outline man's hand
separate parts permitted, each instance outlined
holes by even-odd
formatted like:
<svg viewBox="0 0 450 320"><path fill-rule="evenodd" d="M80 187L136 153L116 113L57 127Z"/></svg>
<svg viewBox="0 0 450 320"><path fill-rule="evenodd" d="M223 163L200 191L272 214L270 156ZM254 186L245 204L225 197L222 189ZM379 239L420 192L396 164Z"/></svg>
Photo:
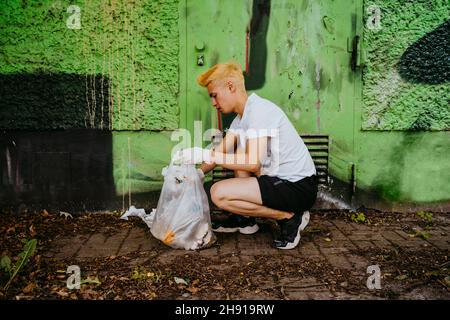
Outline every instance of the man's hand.
<svg viewBox="0 0 450 320"><path fill-rule="evenodd" d="M172 161L176 163L189 164L196 164L204 162L209 163L211 163L211 150L199 148L200 147L196 147L192 148L188 148L183 150L178 151L174 156L172 160Z"/></svg>
<svg viewBox="0 0 450 320"><path fill-rule="evenodd" d="M198 171L197 172L200 179L203 184L204 182L204 178L205 176L203 170L202 170L200 168L196 170Z"/></svg>

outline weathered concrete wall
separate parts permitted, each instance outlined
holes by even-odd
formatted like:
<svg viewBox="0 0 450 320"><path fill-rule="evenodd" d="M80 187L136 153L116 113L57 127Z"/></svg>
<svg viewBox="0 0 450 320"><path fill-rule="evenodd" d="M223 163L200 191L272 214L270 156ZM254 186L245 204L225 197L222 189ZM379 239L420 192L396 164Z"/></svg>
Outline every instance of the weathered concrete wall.
<svg viewBox="0 0 450 320"><path fill-rule="evenodd" d="M380 20L381 24L377 30L365 29L364 38L367 51L367 67L364 71L364 98L363 129L370 130L446 130L450 129L450 14L450 8L448 0L382 0L369 0L365 2L366 8L375 7L380 8L381 12ZM368 17L374 16L370 13Z"/></svg>
<svg viewBox="0 0 450 320"><path fill-rule="evenodd" d="M93 1L24 1L14 0L0 2L0 38L2 49L0 53L0 128L13 129L94 128L120 130L160 130L177 128L179 123L177 98L178 90L178 60L179 52L178 29L178 0ZM71 11L70 5L76 5L79 11ZM80 29L73 29L78 19Z"/></svg>

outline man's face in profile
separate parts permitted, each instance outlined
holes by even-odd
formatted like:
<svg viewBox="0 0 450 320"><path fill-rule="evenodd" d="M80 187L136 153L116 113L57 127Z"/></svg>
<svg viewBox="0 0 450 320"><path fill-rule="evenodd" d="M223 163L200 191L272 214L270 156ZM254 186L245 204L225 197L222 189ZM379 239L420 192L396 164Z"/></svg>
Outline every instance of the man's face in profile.
<svg viewBox="0 0 450 320"><path fill-rule="evenodd" d="M236 96L235 98L236 89L234 85L230 79L226 82L220 81L212 81L207 87L209 95L210 96L212 105L219 111L222 113L229 113L233 112Z"/></svg>

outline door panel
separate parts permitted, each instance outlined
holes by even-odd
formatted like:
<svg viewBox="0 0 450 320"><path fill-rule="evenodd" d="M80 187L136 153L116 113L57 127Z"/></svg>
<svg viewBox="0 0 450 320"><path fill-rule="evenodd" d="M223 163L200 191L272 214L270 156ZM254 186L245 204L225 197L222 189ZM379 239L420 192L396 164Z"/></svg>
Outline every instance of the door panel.
<svg viewBox="0 0 450 320"><path fill-rule="evenodd" d="M187 0L186 7L187 26L186 31L186 48L187 52L186 65L186 83L187 91L186 104L187 120L186 127L193 133L194 121L202 121L203 131L209 128L218 127L216 110L212 106L206 89L198 85L196 81L197 76L217 63L232 60L236 61L245 69L246 30L250 15L248 1L236 0L219 1L215 0ZM199 65L198 59L203 59L203 65Z"/></svg>

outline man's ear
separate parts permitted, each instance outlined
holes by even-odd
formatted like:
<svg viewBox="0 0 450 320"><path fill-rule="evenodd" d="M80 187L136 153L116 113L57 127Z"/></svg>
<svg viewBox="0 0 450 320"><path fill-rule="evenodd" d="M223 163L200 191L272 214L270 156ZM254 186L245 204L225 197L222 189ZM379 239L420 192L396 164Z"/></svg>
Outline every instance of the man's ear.
<svg viewBox="0 0 450 320"><path fill-rule="evenodd" d="M236 87L234 83L230 80L228 80L227 83L227 87L230 91L230 92L234 93L236 91Z"/></svg>

